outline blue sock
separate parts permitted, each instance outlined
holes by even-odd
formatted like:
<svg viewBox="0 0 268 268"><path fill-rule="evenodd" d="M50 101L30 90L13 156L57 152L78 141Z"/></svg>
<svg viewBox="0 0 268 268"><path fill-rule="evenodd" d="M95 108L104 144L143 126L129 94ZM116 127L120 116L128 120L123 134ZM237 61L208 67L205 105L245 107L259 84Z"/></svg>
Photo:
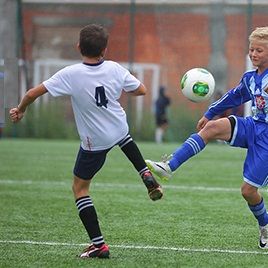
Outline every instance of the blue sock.
<svg viewBox="0 0 268 268"><path fill-rule="evenodd" d="M268 216L265 205L263 199L262 199L260 203L254 206L250 205L248 205L252 213L253 213L259 224L259 226L264 226L268 224Z"/></svg>
<svg viewBox="0 0 268 268"><path fill-rule="evenodd" d="M183 163L190 158L201 151L206 145L202 138L197 134L192 134L173 154L172 158L169 162L170 170L174 171Z"/></svg>

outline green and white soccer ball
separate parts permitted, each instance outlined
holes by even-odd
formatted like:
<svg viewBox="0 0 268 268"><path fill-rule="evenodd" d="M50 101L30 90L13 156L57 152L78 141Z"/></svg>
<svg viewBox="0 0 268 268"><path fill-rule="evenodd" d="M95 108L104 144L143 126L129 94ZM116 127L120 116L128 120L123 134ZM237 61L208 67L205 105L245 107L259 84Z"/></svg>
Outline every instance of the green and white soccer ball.
<svg viewBox="0 0 268 268"><path fill-rule="evenodd" d="M194 102L201 102L209 100L213 93L214 93L215 85L215 81L213 76L210 72L203 68L193 68L186 72L183 76L181 80L181 89L184 96L190 100Z"/></svg>

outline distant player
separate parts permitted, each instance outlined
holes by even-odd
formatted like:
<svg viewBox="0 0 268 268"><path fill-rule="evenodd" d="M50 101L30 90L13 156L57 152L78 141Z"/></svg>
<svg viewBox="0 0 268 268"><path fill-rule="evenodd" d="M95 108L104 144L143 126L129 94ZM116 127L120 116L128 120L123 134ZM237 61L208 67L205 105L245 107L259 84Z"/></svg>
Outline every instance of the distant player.
<svg viewBox="0 0 268 268"><path fill-rule="evenodd" d="M74 169L74 179L72 188L80 218L87 232L92 243L79 257L90 258L94 257L105 258L109 257L109 247L105 243L100 228L96 211L92 200L89 195L89 188L91 181L94 176L102 167L105 161L107 154L114 145L119 145L122 151L123 151L139 173L144 183L148 190L149 197L153 200L159 200L163 195L161 186L156 181L147 167L145 162L137 146L129 134L129 129L126 118L125 112L118 101L123 89L128 93L134 96L143 95L146 93L146 87L127 70L117 63L112 61L105 61L104 58L107 48L108 36L106 29L99 25L91 24L83 28L80 32L80 37L78 47L82 56L83 63L72 65L61 70L41 84L27 91L21 102L17 107L10 110L10 117L13 122L17 122L21 120L28 105L32 103L38 97L48 92L55 97L65 95L70 96L73 110L78 132L81 140L81 145L77 157Z"/></svg>
<svg viewBox="0 0 268 268"><path fill-rule="evenodd" d="M169 161L155 162L148 160L146 162L150 169L158 176L164 178L170 178L173 172L182 164L191 157L203 150L207 143L214 140L222 140L228 142L231 146L247 148L247 155L244 163L243 176L244 182L241 188L242 195L247 202L250 210L258 221L260 234L259 247L263 249L268 249L268 217L263 198L258 191L258 188L267 186L268 182L268 27L261 27L255 29L249 37L249 56L256 70L248 71L243 75L239 84L224 95L217 101L210 106L208 110L198 122L197 127L198 133L192 135L173 153L172 157ZM226 109L237 107L250 100L252 101L252 116L244 118L232 115L228 117L212 120L216 116L222 114Z"/></svg>
<svg viewBox="0 0 268 268"><path fill-rule="evenodd" d="M159 95L156 101L155 106L155 114L156 124L155 139L156 143L162 143L164 134L168 127L168 125L167 108L170 104L170 99L165 93L165 87L161 86L159 90Z"/></svg>

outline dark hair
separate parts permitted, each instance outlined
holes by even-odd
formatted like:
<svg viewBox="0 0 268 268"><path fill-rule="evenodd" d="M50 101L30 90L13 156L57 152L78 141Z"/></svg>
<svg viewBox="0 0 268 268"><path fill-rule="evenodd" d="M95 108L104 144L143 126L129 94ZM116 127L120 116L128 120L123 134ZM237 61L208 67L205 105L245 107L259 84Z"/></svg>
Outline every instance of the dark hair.
<svg viewBox="0 0 268 268"><path fill-rule="evenodd" d="M79 45L81 53L83 56L94 57L100 56L103 50L107 47L108 39L109 35L106 29L100 25L95 24L91 24L82 28L80 32Z"/></svg>

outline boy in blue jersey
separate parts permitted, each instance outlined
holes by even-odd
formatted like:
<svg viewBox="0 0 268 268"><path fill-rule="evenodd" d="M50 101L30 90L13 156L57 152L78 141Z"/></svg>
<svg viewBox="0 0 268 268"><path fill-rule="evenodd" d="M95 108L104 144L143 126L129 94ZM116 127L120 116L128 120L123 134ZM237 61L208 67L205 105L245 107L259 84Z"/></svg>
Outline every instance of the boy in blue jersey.
<svg viewBox="0 0 268 268"><path fill-rule="evenodd" d="M170 178L175 170L187 160L201 151L210 141L217 140L222 140L227 142L232 146L246 148L247 152L243 170L243 177L244 181L241 187L241 191L242 195L247 202L249 208L257 220L259 225L260 234L259 247L263 249L268 249L268 216L263 199L258 190L268 184L268 27L259 27L254 30L249 37L249 57L256 69L245 73L242 77L240 83L234 88L230 90L217 101L211 105L202 118L198 121L197 126L198 133L191 135L173 154L169 161L155 162L150 160L146 160L147 165L151 171L161 178ZM251 100L252 104L252 116L244 118L232 115L228 117L212 120L216 115L220 115L227 109L239 106L244 103Z"/></svg>

